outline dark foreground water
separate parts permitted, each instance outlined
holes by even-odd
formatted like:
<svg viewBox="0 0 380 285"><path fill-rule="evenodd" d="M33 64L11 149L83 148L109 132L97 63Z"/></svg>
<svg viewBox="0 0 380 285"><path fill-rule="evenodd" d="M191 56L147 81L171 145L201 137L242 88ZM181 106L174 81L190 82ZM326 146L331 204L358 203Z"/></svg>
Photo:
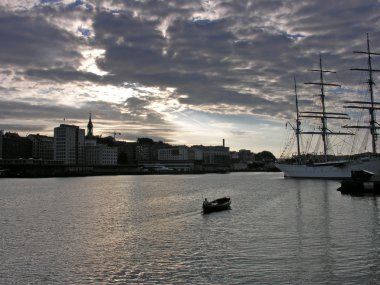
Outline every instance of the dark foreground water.
<svg viewBox="0 0 380 285"><path fill-rule="evenodd" d="M337 181L283 179L281 173L233 173L229 174L197 175L125 176L37 179L0 179L0 284L323 284L380 284L380 230L379 197L354 197L342 195L336 190L339 185ZM232 197L232 210L204 215L201 211L202 198L206 197L210 199L227 195Z"/></svg>

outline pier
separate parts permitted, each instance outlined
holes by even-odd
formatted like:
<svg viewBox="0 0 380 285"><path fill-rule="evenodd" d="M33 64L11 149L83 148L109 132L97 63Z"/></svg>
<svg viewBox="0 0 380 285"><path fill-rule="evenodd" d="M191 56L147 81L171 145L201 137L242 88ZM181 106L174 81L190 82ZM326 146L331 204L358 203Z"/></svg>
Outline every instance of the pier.
<svg viewBox="0 0 380 285"><path fill-rule="evenodd" d="M352 171L350 180L342 180L341 185L337 190L344 194L348 194L356 196L360 196L368 194L376 195L380 195L380 176L376 176L371 172L363 170L358 171Z"/></svg>

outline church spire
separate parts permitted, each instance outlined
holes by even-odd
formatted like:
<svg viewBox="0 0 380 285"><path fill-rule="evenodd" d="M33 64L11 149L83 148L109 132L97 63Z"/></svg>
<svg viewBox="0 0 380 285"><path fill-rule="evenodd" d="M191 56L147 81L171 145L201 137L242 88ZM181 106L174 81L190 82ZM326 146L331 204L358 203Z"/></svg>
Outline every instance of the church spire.
<svg viewBox="0 0 380 285"><path fill-rule="evenodd" d="M87 137L93 137L93 125L91 119L91 111L89 114L89 121L87 127Z"/></svg>

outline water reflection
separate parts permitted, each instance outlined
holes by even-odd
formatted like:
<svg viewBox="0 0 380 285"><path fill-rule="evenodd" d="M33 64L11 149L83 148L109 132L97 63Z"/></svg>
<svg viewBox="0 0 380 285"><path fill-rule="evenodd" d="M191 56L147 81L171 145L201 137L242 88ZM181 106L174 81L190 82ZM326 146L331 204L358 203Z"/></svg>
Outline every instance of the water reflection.
<svg viewBox="0 0 380 285"><path fill-rule="evenodd" d="M233 173L228 175L150 176L121 176L34 180L0 179L0 218L2 245L0 249L0 257L3 263L0 269L0 284L26 283L33 284L204 284L317 284L321 283L338 284L380 284L379 259L380 249L378 197L354 197L343 195L336 191L339 183L335 181L283 179L280 174L266 173ZM232 210L202 216L202 202L204 196L211 197L232 196Z"/></svg>

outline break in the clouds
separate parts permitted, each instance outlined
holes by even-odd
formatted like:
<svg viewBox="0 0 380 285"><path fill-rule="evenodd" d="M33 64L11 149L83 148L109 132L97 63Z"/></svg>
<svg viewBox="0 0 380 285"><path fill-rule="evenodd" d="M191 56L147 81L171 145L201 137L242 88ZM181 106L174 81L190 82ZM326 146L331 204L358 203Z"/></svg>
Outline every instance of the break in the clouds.
<svg viewBox="0 0 380 285"><path fill-rule="evenodd" d="M92 112L96 134L109 135L115 132L122 133L120 139L135 140L139 137L149 137L179 144L219 144L224 137L232 149L270 150L278 154L283 143L282 128L287 120L291 120L294 108L293 75L299 80L300 105L311 105L317 92L304 87L302 82L318 79L317 75L306 71L317 66L320 53L326 68L338 71L330 80L343 84L344 88L332 91L332 96L327 98L336 108L340 101L355 95L361 83L365 82L365 77L348 71L354 67L365 67L365 58L353 55L352 51L365 49L366 32L370 35L373 49L380 51L380 18L377 12L380 8L379 1L342 0L332 1L243 0L173 1L141 0L65 1L54 0L27 1L0 1L0 128L11 132L52 134L52 129L64 120L85 127L89 112ZM380 67L380 58L373 62Z"/></svg>

